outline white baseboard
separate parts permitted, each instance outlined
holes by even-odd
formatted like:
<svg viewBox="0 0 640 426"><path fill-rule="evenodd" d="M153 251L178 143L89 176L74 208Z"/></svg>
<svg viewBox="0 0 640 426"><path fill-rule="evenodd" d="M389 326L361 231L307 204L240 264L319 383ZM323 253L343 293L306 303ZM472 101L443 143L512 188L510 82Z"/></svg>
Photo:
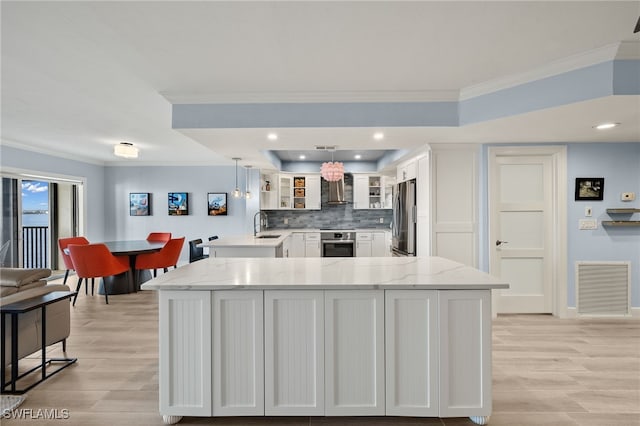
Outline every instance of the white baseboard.
<svg viewBox="0 0 640 426"><path fill-rule="evenodd" d="M581 317L577 312L577 308L573 307L568 307L566 311L568 313L567 314L566 318L570 319L571 318L577 318ZM640 307L632 307L630 311L630 316L627 316L627 318L640 318ZM605 317L612 318L625 318L624 316L620 317L616 316L607 316ZM594 316L589 316L592 317L596 317Z"/></svg>

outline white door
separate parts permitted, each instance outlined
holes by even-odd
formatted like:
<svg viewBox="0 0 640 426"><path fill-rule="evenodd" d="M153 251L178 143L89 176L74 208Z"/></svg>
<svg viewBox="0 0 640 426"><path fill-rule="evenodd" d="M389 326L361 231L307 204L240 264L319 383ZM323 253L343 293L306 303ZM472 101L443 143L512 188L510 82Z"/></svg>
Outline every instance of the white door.
<svg viewBox="0 0 640 426"><path fill-rule="evenodd" d="M490 247L491 273L504 279L510 283L510 289L494 291L497 313L553 313L554 282L551 253L554 242L553 199L554 190L553 155L528 154L508 151L501 153L496 150L490 150L489 161L490 213Z"/></svg>

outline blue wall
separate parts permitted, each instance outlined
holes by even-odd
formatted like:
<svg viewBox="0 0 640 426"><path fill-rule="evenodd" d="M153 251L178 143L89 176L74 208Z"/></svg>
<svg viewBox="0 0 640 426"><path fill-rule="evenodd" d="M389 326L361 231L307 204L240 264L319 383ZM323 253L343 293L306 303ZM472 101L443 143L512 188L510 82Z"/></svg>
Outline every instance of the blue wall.
<svg viewBox="0 0 640 426"><path fill-rule="evenodd" d="M0 160L3 171L9 168L21 169L25 171L63 175L81 178L86 178L86 218L86 235L88 239L100 241L105 239L104 226L105 214L108 210L104 200L104 166L92 164L19 149L2 145L0 149Z"/></svg>
<svg viewBox="0 0 640 426"><path fill-rule="evenodd" d="M640 143L606 143L590 144L568 144L567 184L568 202L567 214L568 232L568 306L575 307L575 262L600 260L609 261L631 261L632 295L632 307L640 307L640 227L611 228L601 226L601 221L612 219L606 212L606 208L640 207ZM604 177L604 201L574 201L575 177ZM585 218L584 213L587 206L592 207L592 218L598 220L598 230L578 230L578 220ZM635 192L637 197L635 202L624 202L619 199L622 192ZM640 221L640 214L635 214L634 219Z"/></svg>

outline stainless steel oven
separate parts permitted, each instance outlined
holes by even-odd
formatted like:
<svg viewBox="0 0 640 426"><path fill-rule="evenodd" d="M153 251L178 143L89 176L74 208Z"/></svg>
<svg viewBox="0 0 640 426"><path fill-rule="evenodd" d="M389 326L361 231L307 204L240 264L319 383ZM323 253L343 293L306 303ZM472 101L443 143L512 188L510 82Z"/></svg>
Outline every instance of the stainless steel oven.
<svg viewBox="0 0 640 426"><path fill-rule="evenodd" d="M322 257L354 257L355 253L355 232L349 231L321 231Z"/></svg>

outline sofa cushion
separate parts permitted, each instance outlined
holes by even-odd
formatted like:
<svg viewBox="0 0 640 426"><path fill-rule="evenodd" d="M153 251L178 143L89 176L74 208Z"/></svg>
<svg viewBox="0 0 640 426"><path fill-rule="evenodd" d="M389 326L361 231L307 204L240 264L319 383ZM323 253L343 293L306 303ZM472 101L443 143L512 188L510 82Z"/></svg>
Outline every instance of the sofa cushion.
<svg viewBox="0 0 640 426"><path fill-rule="evenodd" d="M42 268L27 269L23 268L0 268L0 286L5 287L21 287L22 285L31 283L48 277L52 274L50 269Z"/></svg>

